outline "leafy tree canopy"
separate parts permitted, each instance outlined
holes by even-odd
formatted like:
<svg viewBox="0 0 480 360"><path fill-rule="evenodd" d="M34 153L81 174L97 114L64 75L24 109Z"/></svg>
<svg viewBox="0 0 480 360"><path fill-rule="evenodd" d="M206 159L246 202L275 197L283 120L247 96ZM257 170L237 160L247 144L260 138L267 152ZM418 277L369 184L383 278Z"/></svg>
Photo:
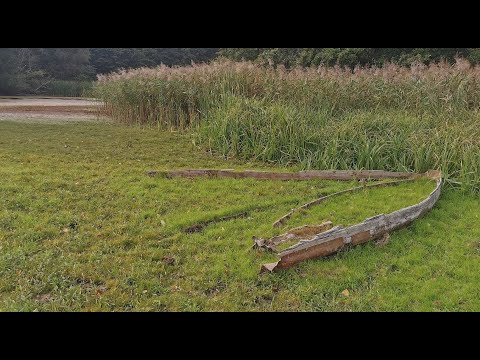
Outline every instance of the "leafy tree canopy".
<svg viewBox="0 0 480 360"><path fill-rule="evenodd" d="M478 63L480 60L480 49L472 48L224 48L220 50L219 55L235 60L253 60L273 64L282 64L288 67L295 66L317 66L322 64L326 66L332 66L336 65L354 67L357 65L381 65L386 62L393 62L404 65L409 65L415 61L427 63L444 59L448 61L453 61L456 56L465 57L473 63Z"/></svg>

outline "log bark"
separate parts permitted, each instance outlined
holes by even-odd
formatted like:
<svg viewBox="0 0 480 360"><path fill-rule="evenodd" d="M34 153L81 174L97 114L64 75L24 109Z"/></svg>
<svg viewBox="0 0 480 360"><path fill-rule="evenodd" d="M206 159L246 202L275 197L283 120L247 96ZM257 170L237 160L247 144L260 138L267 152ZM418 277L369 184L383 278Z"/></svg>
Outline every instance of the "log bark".
<svg viewBox="0 0 480 360"><path fill-rule="evenodd" d="M379 170L310 170L290 173L284 172L255 171L253 170L237 171L229 169L225 170L209 169L187 169L183 170L148 171L146 174L152 177L157 176L162 176L170 178L177 177L195 178L196 177L212 177L235 178L248 178L278 180L310 180L314 179L335 180L388 179L407 179L417 177L421 175L415 173L401 172L390 172Z"/></svg>

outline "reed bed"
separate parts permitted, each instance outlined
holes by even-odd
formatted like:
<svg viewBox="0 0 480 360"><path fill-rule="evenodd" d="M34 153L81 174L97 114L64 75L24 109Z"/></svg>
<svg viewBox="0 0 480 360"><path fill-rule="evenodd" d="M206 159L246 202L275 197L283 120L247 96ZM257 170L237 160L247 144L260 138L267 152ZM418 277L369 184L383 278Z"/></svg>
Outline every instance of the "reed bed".
<svg viewBox="0 0 480 360"><path fill-rule="evenodd" d="M165 66L127 70L100 76L94 90L97 96L105 100L105 109L112 118L120 123L156 126L162 129L194 131L198 141L214 151L227 156L258 159L284 165L296 164L304 168L327 169L380 169L396 171L425 171L429 169L441 169L450 185L480 194L480 66L471 66L465 59L458 59L454 65L443 62L427 66L420 64L404 67L389 63L379 69L375 67L350 69L337 67L299 68L288 70L283 67L263 67L250 62L236 62L221 60L214 63L171 68Z"/></svg>

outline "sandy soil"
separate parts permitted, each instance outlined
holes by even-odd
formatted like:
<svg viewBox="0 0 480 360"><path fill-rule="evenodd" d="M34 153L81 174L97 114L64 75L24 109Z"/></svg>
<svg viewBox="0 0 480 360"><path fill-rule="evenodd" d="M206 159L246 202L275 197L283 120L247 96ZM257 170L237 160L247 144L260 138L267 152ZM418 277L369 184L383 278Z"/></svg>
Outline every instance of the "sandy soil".
<svg viewBox="0 0 480 360"><path fill-rule="evenodd" d="M48 122L59 123L77 121L97 121L106 119L101 113L101 102L94 99L54 98L16 97L5 97L0 99L0 120L31 122Z"/></svg>

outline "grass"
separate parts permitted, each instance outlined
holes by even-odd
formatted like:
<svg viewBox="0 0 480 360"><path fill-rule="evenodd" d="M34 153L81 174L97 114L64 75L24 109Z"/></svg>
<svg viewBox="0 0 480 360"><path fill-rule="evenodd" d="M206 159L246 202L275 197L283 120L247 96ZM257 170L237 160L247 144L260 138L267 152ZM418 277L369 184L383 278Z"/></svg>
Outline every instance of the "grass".
<svg viewBox="0 0 480 360"><path fill-rule="evenodd" d="M164 129L189 130L196 134L196 141L206 148L224 155L284 165L295 164L306 169L375 169L423 172L430 169L441 170L448 185L475 194L480 194L480 65L473 67L466 60L458 59L454 66L444 62L429 65L413 64L410 68L387 64L382 67L347 69L325 67L287 70L281 67L264 67L247 62L218 61L208 65L173 68L162 66L152 69L137 69L101 76L93 91L104 100L107 113L118 123L149 125Z"/></svg>
<svg viewBox="0 0 480 360"><path fill-rule="evenodd" d="M281 229L274 230L271 223L291 209L324 194L351 187L351 182L318 181L288 182L223 179L167 179L146 177L145 171L155 169L198 168L270 169L269 165L232 158L228 160L201 150L194 144L194 135L95 123L35 124L0 121L0 311L372 311L480 311L480 229L479 198L446 188L434 210L408 227L393 233L389 244L381 248L369 243L329 258L307 261L289 270L275 274L258 275L260 264L275 260L275 256L250 250L253 235L265 237L281 233L291 227L328 220L346 225L417 202L433 189L433 183L423 181L339 197L295 216ZM201 233L185 234L184 229L198 222L246 211L248 217L209 225ZM341 294L344 289L350 290L348 298Z"/></svg>

